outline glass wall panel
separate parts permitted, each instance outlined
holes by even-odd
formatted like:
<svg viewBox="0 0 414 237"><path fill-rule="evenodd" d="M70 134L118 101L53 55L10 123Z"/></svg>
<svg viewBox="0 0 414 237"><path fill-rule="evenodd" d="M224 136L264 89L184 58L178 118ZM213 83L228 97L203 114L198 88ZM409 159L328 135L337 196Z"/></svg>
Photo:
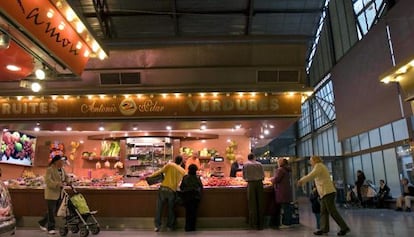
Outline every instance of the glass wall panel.
<svg viewBox="0 0 414 237"><path fill-rule="evenodd" d="M322 134L318 134L317 140L318 142L318 155L322 156L324 155L323 150L323 145Z"/></svg>
<svg viewBox="0 0 414 237"><path fill-rule="evenodd" d="M402 119L393 123L392 124L392 129L393 127L395 141L399 141L404 140L409 138L408 130L407 125L407 123L405 119Z"/></svg>
<svg viewBox="0 0 414 237"><path fill-rule="evenodd" d="M372 149L372 147L376 147L381 145L381 141L379 131L379 129L374 129L370 131L369 132L369 136L371 147Z"/></svg>
<svg viewBox="0 0 414 237"><path fill-rule="evenodd" d="M351 148L352 152L355 152L360 151L359 137L357 136L355 136L351 138Z"/></svg>
<svg viewBox="0 0 414 237"><path fill-rule="evenodd" d="M381 140L383 145L391 143L394 141L392 128L391 124L388 124L380 128L380 132Z"/></svg>
<svg viewBox="0 0 414 237"><path fill-rule="evenodd" d="M307 142L307 148L308 148L307 152L307 156L310 156L314 154L312 143L312 141L310 138Z"/></svg>
<svg viewBox="0 0 414 237"><path fill-rule="evenodd" d="M377 151L379 152L375 152L371 153L372 160L374 172L375 179L374 182L377 187L379 184L379 180L382 179L388 182L387 179L385 172L384 166L383 157L382 151Z"/></svg>
<svg viewBox="0 0 414 237"><path fill-rule="evenodd" d="M331 156L335 156L336 154L335 149L336 151L335 146L335 141L337 140L334 135L334 128L329 128L331 129L327 130L328 145L329 155Z"/></svg>
<svg viewBox="0 0 414 237"><path fill-rule="evenodd" d="M335 155L339 156L342 155L342 147L340 142L338 141L337 130L336 125L333 129L333 132L335 140Z"/></svg>
<svg viewBox="0 0 414 237"><path fill-rule="evenodd" d="M351 147L351 143L350 139L345 139L343 142L343 152L344 154L348 154L352 152Z"/></svg>
<svg viewBox="0 0 414 237"><path fill-rule="evenodd" d="M361 150L364 150L370 148L369 135L368 133L363 133L359 135L359 140L361 148Z"/></svg>
<svg viewBox="0 0 414 237"><path fill-rule="evenodd" d="M389 186L394 197L399 195L401 193L400 186L399 173L397 164L396 153L394 148L389 148L391 149L384 150L383 153L384 159L385 171L387 175L387 179L388 185Z"/></svg>
<svg viewBox="0 0 414 237"><path fill-rule="evenodd" d="M323 153L322 153L324 156L328 156L329 154L329 144L327 136L328 135L326 131L324 131L321 135L322 141L322 145Z"/></svg>
<svg viewBox="0 0 414 237"><path fill-rule="evenodd" d="M369 153L370 154L365 154L361 155L363 169L362 170L364 173L366 177L366 180L374 181L375 179L373 171L372 166L371 154Z"/></svg>

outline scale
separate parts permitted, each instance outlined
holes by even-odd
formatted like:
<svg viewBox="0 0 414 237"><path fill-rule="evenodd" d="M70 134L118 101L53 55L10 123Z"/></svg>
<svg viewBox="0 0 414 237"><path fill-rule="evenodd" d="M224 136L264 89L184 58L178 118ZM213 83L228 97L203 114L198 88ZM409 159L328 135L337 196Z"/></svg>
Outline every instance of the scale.
<svg viewBox="0 0 414 237"><path fill-rule="evenodd" d="M216 157L212 157L209 163L210 172L210 176L213 177L224 177L224 170L223 172L224 166L224 158L219 156L214 156Z"/></svg>

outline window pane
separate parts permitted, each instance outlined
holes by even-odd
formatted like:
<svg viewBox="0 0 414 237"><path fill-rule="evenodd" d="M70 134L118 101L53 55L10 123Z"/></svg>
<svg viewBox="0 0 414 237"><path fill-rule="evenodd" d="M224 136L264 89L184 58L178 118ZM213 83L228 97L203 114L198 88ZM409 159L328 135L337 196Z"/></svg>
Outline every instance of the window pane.
<svg viewBox="0 0 414 237"><path fill-rule="evenodd" d="M380 128L380 132L381 140L383 145L391 143L394 141L393 136L392 128L390 124L389 124Z"/></svg>
<svg viewBox="0 0 414 237"><path fill-rule="evenodd" d="M368 152L368 154L364 154L361 156L363 167L362 171L363 171L366 177L366 180L374 181L373 171L372 168L372 163L371 156Z"/></svg>
<svg viewBox="0 0 414 237"><path fill-rule="evenodd" d="M345 139L343 143L344 154L348 154L351 153L351 140L349 139Z"/></svg>
<svg viewBox="0 0 414 237"><path fill-rule="evenodd" d="M357 136L355 136L351 138L351 148L352 152L355 152L360 151L359 137Z"/></svg>
<svg viewBox="0 0 414 237"><path fill-rule="evenodd" d="M361 150L364 150L370 148L369 141L369 137L368 133L362 133L364 134L360 134L359 137L361 148Z"/></svg>
<svg viewBox="0 0 414 237"><path fill-rule="evenodd" d="M393 129L394 133L395 141L399 141L404 140L409 138L407 124L405 119L402 119L393 123L392 124Z"/></svg>
<svg viewBox="0 0 414 237"><path fill-rule="evenodd" d="M380 136L379 133L379 129L375 129L370 131L369 132L369 137L371 145L371 148L374 147L380 146L381 144Z"/></svg>
<svg viewBox="0 0 414 237"><path fill-rule="evenodd" d="M387 179L385 174L383 157L381 151L377 152L373 152L372 155L372 159L374 172L375 182L374 182L376 185L377 187L379 185L379 181L380 179L384 179L387 183Z"/></svg>
<svg viewBox="0 0 414 237"><path fill-rule="evenodd" d="M335 155L339 156L343 154L342 151L341 143L337 140L338 138L337 134L337 130L336 125L333 130L335 141L335 146L336 152L335 150Z"/></svg>
<svg viewBox="0 0 414 237"><path fill-rule="evenodd" d="M392 148L383 151L384 157L384 162L387 178L388 186L389 186L394 197L398 197L401 192L400 188L400 184L398 168L397 163L396 154L395 150Z"/></svg>

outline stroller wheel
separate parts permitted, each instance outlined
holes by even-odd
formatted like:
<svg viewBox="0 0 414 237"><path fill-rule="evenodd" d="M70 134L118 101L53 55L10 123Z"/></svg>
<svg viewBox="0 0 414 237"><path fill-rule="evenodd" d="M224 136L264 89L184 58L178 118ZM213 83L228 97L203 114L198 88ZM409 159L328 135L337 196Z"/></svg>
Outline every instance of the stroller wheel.
<svg viewBox="0 0 414 237"><path fill-rule="evenodd" d="M100 231L100 227L97 225L91 225L90 228L91 232L93 235L97 235Z"/></svg>
<svg viewBox="0 0 414 237"><path fill-rule="evenodd" d="M80 237L87 237L89 234L89 230L85 227L83 227L81 228L79 233Z"/></svg>
<svg viewBox="0 0 414 237"><path fill-rule="evenodd" d="M78 233L79 231L79 227L76 225L72 225L74 226L70 226L70 231L73 233Z"/></svg>
<svg viewBox="0 0 414 237"><path fill-rule="evenodd" d="M68 228L66 227L61 227L59 230L60 237L61 236L66 236L68 233Z"/></svg>

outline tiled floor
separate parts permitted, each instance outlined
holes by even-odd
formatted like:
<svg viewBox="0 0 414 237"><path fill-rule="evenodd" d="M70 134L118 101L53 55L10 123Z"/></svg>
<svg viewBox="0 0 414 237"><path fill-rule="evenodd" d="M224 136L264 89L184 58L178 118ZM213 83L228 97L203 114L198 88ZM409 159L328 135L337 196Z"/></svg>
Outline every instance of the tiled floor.
<svg viewBox="0 0 414 237"><path fill-rule="evenodd" d="M414 230L414 212L398 212L388 209L340 209L343 216L352 230L347 236L380 237L383 236L393 236L404 237L413 236ZM277 230L269 228L262 231L231 229L201 229L196 232L187 233L180 229L173 232L160 232L156 233L151 230L134 229L116 230L103 230L96 236L105 237L116 237L121 236L125 237L140 236L194 236L207 237L211 236L218 237L251 237L255 236L268 237L283 236L302 237L313 236L314 226L314 217L306 203L301 205L300 214L301 225L288 229ZM15 237L31 237L46 236L47 234L36 228L25 227L21 227L17 229ZM334 221L331 219L331 232L326 236L336 236L338 228ZM68 236L80 236L77 234L73 234L69 233ZM93 236L91 233L89 236Z"/></svg>

